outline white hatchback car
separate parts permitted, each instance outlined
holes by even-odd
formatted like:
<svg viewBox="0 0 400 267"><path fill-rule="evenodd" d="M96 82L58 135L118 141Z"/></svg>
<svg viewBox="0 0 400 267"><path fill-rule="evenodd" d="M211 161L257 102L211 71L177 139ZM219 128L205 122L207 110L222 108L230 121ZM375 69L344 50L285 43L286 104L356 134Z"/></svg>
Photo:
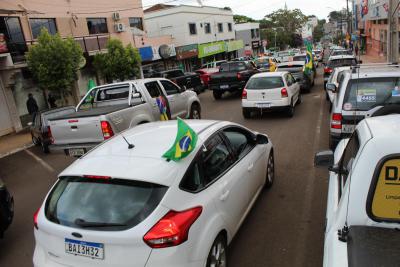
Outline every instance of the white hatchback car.
<svg viewBox="0 0 400 267"><path fill-rule="evenodd" d="M186 122L198 135L197 144L192 153L177 163L161 157L174 142L177 131L177 121L149 123L128 130L103 143L75 162L60 174L58 180L48 194L43 204L35 214L34 219L36 245L33 260L35 267L66 266L125 266L136 267L159 266L165 267L180 266L184 267L227 266L227 246L231 241L264 187L272 186L274 176L274 161L272 144L266 135L254 132L234 123L226 122L197 120Z"/></svg>
<svg viewBox="0 0 400 267"><path fill-rule="evenodd" d="M272 110L286 110L287 114L291 117L294 115L295 105L301 103L300 85L290 72L285 71L283 72L260 73L252 76L247 83L242 94L242 110L244 118L250 118L253 111L262 112Z"/></svg>

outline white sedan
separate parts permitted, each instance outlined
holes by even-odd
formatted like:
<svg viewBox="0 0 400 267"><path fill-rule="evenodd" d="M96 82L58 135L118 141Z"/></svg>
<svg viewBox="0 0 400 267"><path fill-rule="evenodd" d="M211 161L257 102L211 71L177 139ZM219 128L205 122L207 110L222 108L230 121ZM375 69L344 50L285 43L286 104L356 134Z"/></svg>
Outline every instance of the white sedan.
<svg viewBox="0 0 400 267"><path fill-rule="evenodd" d="M278 72L260 73L252 76L247 83L242 94L242 110L244 118L250 118L253 111L260 112L274 110L286 110L288 116L291 117L294 115L295 105L301 103L300 85L290 72L284 71L282 72Z"/></svg>
<svg viewBox="0 0 400 267"><path fill-rule="evenodd" d="M54 266L140 266L181 267L227 266L227 247L263 189L272 185L274 178L274 160L272 143L266 135L254 132L234 123L213 121L196 120L186 122L198 135L197 145L187 157L178 162L166 160L162 156L174 142L177 131L177 121L149 123L128 130L104 143L76 161L60 174L57 181L34 216L34 232L36 243L33 260L35 267Z"/></svg>

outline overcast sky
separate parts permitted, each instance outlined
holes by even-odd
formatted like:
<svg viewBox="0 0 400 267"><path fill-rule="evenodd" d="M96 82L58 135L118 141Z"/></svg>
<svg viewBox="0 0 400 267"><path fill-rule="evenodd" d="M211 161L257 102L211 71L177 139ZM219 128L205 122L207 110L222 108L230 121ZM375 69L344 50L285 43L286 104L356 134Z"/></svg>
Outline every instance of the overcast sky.
<svg viewBox="0 0 400 267"><path fill-rule="evenodd" d="M244 15L257 19L261 19L266 15L280 8L283 8L285 4L285 0L202 0L203 5L221 7L230 6L235 14ZM329 13L333 10L339 10L346 6L346 0L287 0L286 2L289 9L300 8L305 15L315 15L320 19L326 18ZM178 4L197 5L197 0L142 0L144 8L157 3ZM351 3L349 7L351 10Z"/></svg>

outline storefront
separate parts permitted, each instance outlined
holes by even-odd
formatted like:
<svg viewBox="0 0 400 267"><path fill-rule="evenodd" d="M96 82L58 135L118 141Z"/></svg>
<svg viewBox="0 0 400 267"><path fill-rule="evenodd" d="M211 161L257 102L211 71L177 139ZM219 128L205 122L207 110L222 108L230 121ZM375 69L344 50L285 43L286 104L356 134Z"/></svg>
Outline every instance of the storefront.
<svg viewBox="0 0 400 267"><path fill-rule="evenodd" d="M175 69L179 67L176 60L176 55L175 46L172 44L162 44L164 45L150 47L153 52L150 52L148 47L138 51L141 53L141 57L147 59L142 62L142 66L143 72L145 78L151 77L151 75L155 72L166 70Z"/></svg>
<svg viewBox="0 0 400 267"><path fill-rule="evenodd" d="M252 41L251 45L252 47L252 53L254 57L257 57L261 52L261 46L260 41Z"/></svg>
<svg viewBox="0 0 400 267"><path fill-rule="evenodd" d="M230 59L230 60L235 58L238 57L237 52L238 50L243 48L244 47L244 43L243 40L236 40L232 41L226 42L226 48L227 58Z"/></svg>
<svg viewBox="0 0 400 267"><path fill-rule="evenodd" d="M223 41L219 41L217 42L208 43L200 44L198 46L198 59L199 57L201 59L201 63L204 64L208 62L221 60L225 59L225 54L224 56L225 50L225 42Z"/></svg>
<svg viewBox="0 0 400 267"><path fill-rule="evenodd" d="M198 55L198 44L193 44L189 45L177 47L176 48L176 57L177 59L180 63L180 68L183 70L188 72L193 71L194 68L200 64L199 62Z"/></svg>

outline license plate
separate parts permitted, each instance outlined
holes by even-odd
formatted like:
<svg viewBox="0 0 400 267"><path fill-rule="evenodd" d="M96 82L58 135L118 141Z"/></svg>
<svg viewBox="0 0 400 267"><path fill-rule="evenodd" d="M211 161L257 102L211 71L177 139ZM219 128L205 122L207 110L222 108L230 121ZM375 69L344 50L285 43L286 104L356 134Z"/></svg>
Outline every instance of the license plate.
<svg viewBox="0 0 400 267"><path fill-rule="evenodd" d="M79 156L80 156L84 155L85 151L83 148L75 148L73 149L69 149L69 155L74 157Z"/></svg>
<svg viewBox="0 0 400 267"><path fill-rule="evenodd" d="M354 125L343 125L342 128L342 132L345 133L353 133L355 129L356 126Z"/></svg>
<svg viewBox="0 0 400 267"><path fill-rule="evenodd" d="M256 106L258 108L270 108L271 106L271 104L269 103L257 103Z"/></svg>
<svg viewBox="0 0 400 267"><path fill-rule="evenodd" d="M102 260L104 259L104 245L100 243L89 242L74 240L66 238L65 239L65 251L66 253L75 255L80 256L89 257L93 259L97 259Z"/></svg>
<svg viewBox="0 0 400 267"><path fill-rule="evenodd" d="M229 85L220 85L221 90L222 89L226 89L229 88Z"/></svg>

